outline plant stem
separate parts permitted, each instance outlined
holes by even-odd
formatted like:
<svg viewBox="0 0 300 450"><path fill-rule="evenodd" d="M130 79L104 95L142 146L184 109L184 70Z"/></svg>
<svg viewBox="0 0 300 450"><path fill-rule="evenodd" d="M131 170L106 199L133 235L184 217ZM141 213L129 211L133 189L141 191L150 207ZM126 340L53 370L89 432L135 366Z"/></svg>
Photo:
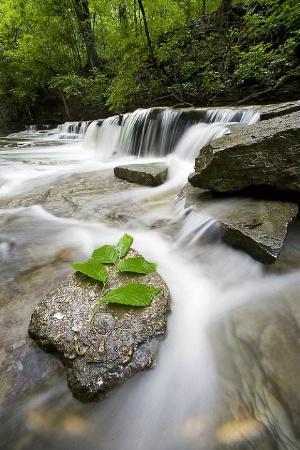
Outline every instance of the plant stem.
<svg viewBox="0 0 300 450"><path fill-rule="evenodd" d="M95 316L99 308L102 303L103 292L106 286L107 282L106 280L103 284L103 287L102 287L98 302L97 303L89 320L89 323L92 324L94 323Z"/></svg>

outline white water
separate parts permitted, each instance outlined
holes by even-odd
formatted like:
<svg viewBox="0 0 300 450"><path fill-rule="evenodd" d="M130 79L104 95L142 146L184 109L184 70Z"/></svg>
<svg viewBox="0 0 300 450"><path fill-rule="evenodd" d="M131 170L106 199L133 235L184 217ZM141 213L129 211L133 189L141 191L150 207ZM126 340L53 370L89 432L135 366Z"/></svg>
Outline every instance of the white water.
<svg viewBox="0 0 300 450"><path fill-rule="evenodd" d="M229 132L234 125L243 126L257 122L260 115L250 109L232 110L227 109L219 110L201 110L192 118L186 115L189 111L178 111L166 108L164 109L140 109L131 114L111 117L103 121L94 121L87 130L84 140L84 148L95 148L98 159L104 160L116 156L134 155L138 157L145 156L163 157L177 151L182 159L194 159L200 148L208 141ZM189 133L189 142L182 142L186 137ZM187 149L192 142L191 152ZM227 127L223 128L225 123ZM181 154L182 150L185 154Z"/></svg>
<svg viewBox="0 0 300 450"><path fill-rule="evenodd" d="M158 262L158 271L170 288L172 299L172 312L168 319L168 333L161 345L158 365L154 370L136 375L100 404L84 405L73 399L65 383L37 393L33 389L31 394L14 398L17 407L11 406L11 412L4 423L6 442L14 442L15 448L41 450L79 449L100 450L209 450L214 448L216 436L218 397L218 378L215 368L214 353L208 334L211 323L216 320L216 311L220 316L242 302L249 303L253 292L259 298L261 285L265 296L276 280L276 289L286 289L292 281L284 276L270 277L264 273L263 266L243 253L235 251L220 243L216 237L214 215L215 209L227 207L223 201L203 209L200 213L190 213L184 221L185 214L181 204L174 201L175 196L186 182L188 174L193 170L193 159L199 146L228 130L227 126L194 124L177 144L176 150L167 156L159 154L159 160L165 160L169 167L169 177L165 185L155 188L138 187L132 190L97 198L100 208L102 201L123 211L120 204L134 201L145 207L145 214L121 229L96 221L84 221L73 218L56 217L39 205L31 206L7 207L0 210L0 225L6 231L0 235L3 245L0 249L3 279L12 278L39 261L45 262L65 248L74 248L88 257L94 248L107 243L114 245L125 230L134 236L134 247L148 259ZM59 146L37 146L27 149L13 148L1 150L1 200L17 197L29 192L35 192L43 186L54 186L59 177L75 173L87 174L95 169L100 173L115 167L116 161L106 160L119 151L120 131L113 119L109 119L102 127L92 124L88 130L83 150L80 142ZM146 226L159 218L167 221L177 229L171 234L164 228L154 231ZM133 157L123 157L131 152L122 150L117 163L140 162ZM125 149L130 148L128 130L123 140ZM17 246L13 257L10 252L9 242ZM151 140L151 133L145 130L145 142ZM299 241L294 239L290 245L300 248ZM147 225L139 229L135 226L140 221ZM158 160L150 153L148 161ZM4 323L8 334L11 325ZM294 273L292 283L297 279L298 273ZM104 161L99 159L99 148ZM98 128L104 136L98 135Z"/></svg>

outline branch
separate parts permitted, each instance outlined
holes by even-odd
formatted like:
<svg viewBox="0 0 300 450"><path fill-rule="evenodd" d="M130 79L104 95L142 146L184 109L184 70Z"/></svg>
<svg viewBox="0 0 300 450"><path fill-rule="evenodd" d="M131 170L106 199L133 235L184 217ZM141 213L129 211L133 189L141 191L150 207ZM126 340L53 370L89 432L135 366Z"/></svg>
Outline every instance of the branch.
<svg viewBox="0 0 300 450"><path fill-rule="evenodd" d="M294 78L296 79L299 78L299 74L289 74L281 77L275 85L271 87L257 93L253 94L250 95L234 104L236 105L240 105L254 99L256 99L266 94L268 94L276 91L288 81Z"/></svg>

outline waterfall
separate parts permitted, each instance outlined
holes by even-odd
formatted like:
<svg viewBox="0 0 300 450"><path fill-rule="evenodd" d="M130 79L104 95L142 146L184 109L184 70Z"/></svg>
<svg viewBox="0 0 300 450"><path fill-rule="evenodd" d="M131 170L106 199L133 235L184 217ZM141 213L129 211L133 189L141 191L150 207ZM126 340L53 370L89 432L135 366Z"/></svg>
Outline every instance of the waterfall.
<svg viewBox="0 0 300 450"><path fill-rule="evenodd" d="M107 119L92 122L85 134L83 144L85 148L94 149L98 158L102 160L111 158L115 156L136 156L163 157L171 153L175 153L181 158L192 160L197 154L202 146L211 140L230 132L230 128L237 126L244 126L259 121L259 114L250 108L240 109L196 109L175 110L168 108L154 108L150 109L139 109L131 113L111 117Z"/></svg>
<svg viewBox="0 0 300 450"><path fill-rule="evenodd" d="M219 122L223 122L227 123L230 122L236 122L243 123L249 125L258 122L260 117L258 113L249 108L241 109L228 109L225 108L221 109L208 110L205 117L205 123Z"/></svg>
<svg viewBox="0 0 300 450"><path fill-rule="evenodd" d="M61 139L75 139L82 138L85 134L88 127L88 122L84 121L77 121L73 122L66 122L57 128L58 132L58 138Z"/></svg>
<svg viewBox="0 0 300 450"><path fill-rule="evenodd" d="M26 130L16 133L12 133L6 137L12 139L18 138L16 139L48 139L46 138L55 139L70 140L79 139L83 139L89 125L89 121L74 121L72 122L66 122L57 126L58 127L52 129L50 125L44 125L40 126L34 125L29 125Z"/></svg>

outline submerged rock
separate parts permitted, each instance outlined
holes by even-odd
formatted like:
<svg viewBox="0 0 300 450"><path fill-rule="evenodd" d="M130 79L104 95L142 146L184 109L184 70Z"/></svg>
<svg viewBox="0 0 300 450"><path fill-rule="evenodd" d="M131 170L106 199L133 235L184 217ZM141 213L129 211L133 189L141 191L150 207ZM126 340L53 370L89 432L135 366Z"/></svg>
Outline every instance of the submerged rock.
<svg viewBox="0 0 300 450"><path fill-rule="evenodd" d="M170 295L167 286L156 272L146 275L118 273L114 273L112 268L108 268L109 280L104 293L130 282L141 282L161 289L149 307L135 307L113 304L102 304L99 308L93 324L88 323L102 290L102 283L98 282L79 273L75 273L67 278L55 289L46 295L44 299L33 312L29 327L29 335L45 350L58 355L66 367L68 385L76 397L83 401L90 401L100 398L113 387L123 382L137 372L155 366L159 342L158 337L166 332L166 316L169 311ZM137 256L136 252L129 250L128 257Z"/></svg>
<svg viewBox="0 0 300 450"><path fill-rule="evenodd" d="M225 313L216 316L209 330L215 351L216 370L218 374L219 400L216 415L219 424L217 436L218 449L275 449L296 450L300 448L300 394L299 328L300 324L299 307L300 298L299 291L299 272L275 279L271 279L247 289L242 288L222 298L220 303L235 305ZM259 445L262 441L266 445Z"/></svg>
<svg viewBox="0 0 300 450"><path fill-rule="evenodd" d="M217 139L202 148L195 162L195 172L189 176L189 181L193 186L220 192L238 191L249 186L269 186L276 189L286 191L300 191L300 167L299 163L300 153L300 111L284 116L264 121L236 131L228 136Z"/></svg>
<svg viewBox="0 0 300 450"><path fill-rule="evenodd" d="M126 180L130 182L148 186L156 186L160 185L164 183L167 177L168 172L168 168L166 164L162 163L149 163L147 164L131 164L122 166L118 166L114 168L114 172L115 176L121 179Z"/></svg>
<svg viewBox="0 0 300 450"><path fill-rule="evenodd" d="M200 211L205 207L208 212L219 224L219 234L222 240L237 249L241 249L255 259L265 264L273 263L277 260L284 242L290 225L296 218L298 211L298 205L294 203L245 197L234 197L230 200L223 197L220 200L212 195L208 197L208 191L201 191L188 185L187 184L181 193L185 199L185 207Z"/></svg>

